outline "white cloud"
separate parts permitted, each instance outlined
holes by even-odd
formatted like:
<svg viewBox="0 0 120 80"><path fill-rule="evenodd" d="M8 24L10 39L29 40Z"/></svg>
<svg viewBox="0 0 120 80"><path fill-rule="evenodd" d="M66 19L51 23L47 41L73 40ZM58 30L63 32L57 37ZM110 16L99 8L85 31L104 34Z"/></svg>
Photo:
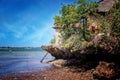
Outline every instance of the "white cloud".
<svg viewBox="0 0 120 80"><path fill-rule="evenodd" d="M29 12L29 14L26 10L26 12L16 14L17 17L15 18L18 18L17 21L11 23L5 22L3 23L5 27L5 30L11 32L11 33L14 37L15 40L19 40L20 41L16 41L15 44L22 45L41 45L43 42L43 44L45 43L47 44L54 34L54 30L51 28L53 24L53 21L51 21L53 16L47 17L47 20L46 18L42 20L43 16L41 16L38 12L35 16L34 14Z"/></svg>
<svg viewBox="0 0 120 80"><path fill-rule="evenodd" d="M21 41L21 43L24 43L28 42L32 44L39 45L41 45L43 41L44 43L48 43L49 42L45 39L50 39L54 34L54 30L51 28L52 24L46 24L45 27L36 29L36 31L30 35L26 37L26 38ZM45 42L45 41L46 41L47 42Z"/></svg>
<svg viewBox="0 0 120 80"><path fill-rule="evenodd" d="M6 23L4 23L4 25L6 28L6 30L10 31L14 37L19 38L21 38L24 34L24 33L28 31L28 28L25 26L17 26Z"/></svg>

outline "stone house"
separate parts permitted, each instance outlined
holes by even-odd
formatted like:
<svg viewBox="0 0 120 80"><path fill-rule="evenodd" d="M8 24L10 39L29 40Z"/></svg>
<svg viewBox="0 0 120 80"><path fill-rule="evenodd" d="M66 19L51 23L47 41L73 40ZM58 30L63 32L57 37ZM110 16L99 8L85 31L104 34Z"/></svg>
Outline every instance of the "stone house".
<svg viewBox="0 0 120 80"><path fill-rule="evenodd" d="M53 27L55 30L56 31L55 36L55 46L60 46L61 42L61 37L60 30L61 26L57 26L57 25Z"/></svg>

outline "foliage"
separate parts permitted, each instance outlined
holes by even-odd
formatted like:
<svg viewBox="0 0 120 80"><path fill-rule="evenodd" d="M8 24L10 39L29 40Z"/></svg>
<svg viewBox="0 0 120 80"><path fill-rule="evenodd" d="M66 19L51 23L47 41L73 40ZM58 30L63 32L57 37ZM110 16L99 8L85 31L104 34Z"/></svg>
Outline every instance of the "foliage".
<svg viewBox="0 0 120 80"><path fill-rule="evenodd" d="M62 26L63 22L62 24L62 18L59 16L55 16L54 19L54 24L57 25Z"/></svg>
<svg viewBox="0 0 120 80"><path fill-rule="evenodd" d="M120 18L120 13L116 13L112 21L112 35L118 37L120 37L120 20L119 16Z"/></svg>
<svg viewBox="0 0 120 80"><path fill-rule="evenodd" d="M78 2L77 2L79 6L78 7L79 12L79 16L84 17L89 17L89 15L92 11L92 14L94 12L95 14L96 10L97 5L98 6L96 2L88 2L85 0L78 0Z"/></svg>
<svg viewBox="0 0 120 80"><path fill-rule="evenodd" d="M69 48L72 44L69 42L65 44L64 47L65 48Z"/></svg>
<svg viewBox="0 0 120 80"><path fill-rule="evenodd" d="M81 31L82 33L82 29L79 27L80 28L75 28L74 25L71 25L67 27L63 27L61 30L61 33L64 40L66 40L72 36L73 35L78 35L78 33L80 37L82 35Z"/></svg>
<svg viewBox="0 0 120 80"><path fill-rule="evenodd" d="M84 17L86 18L89 17L90 12L95 10L95 8L97 5L97 3L95 2L91 2L93 3L89 2L89 3L85 0L78 0L77 3L67 5L63 5L61 10L60 11L61 16L55 16L54 19L54 24L57 25L61 26L62 27L61 29L61 33L64 40L67 40L71 35L76 34L82 35L84 33L86 34L89 35L89 31L85 31L85 33L84 30L82 30L80 26L83 25L81 21L81 18ZM77 29L75 26L76 23L79 23L79 27ZM85 27L88 28L88 26L86 23ZM81 36L82 38L84 37L82 36Z"/></svg>
<svg viewBox="0 0 120 80"><path fill-rule="evenodd" d="M64 4L60 12L61 13L64 24L69 25L72 23L78 22L79 18L78 14L77 13L77 7L73 4L72 4L65 6Z"/></svg>
<svg viewBox="0 0 120 80"><path fill-rule="evenodd" d="M116 2L116 4L113 10L112 11L112 17L113 17L111 21L112 24L111 29L112 30L111 35L116 37L120 37L120 1L118 0L118 2Z"/></svg>
<svg viewBox="0 0 120 80"><path fill-rule="evenodd" d="M76 3L67 5L63 5L61 11L60 9L60 14L62 15L58 16L55 16L54 19L54 24L57 25L61 26L61 32L60 30L62 37L63 43L65 48L67 48L71 47L70 51L73 52L77 50L82 47L85 47L89 45L89 41L88 43L87 39L91 38L92 35L93 37L97 34L99 33L95 33L94 35L90 34L90 30L88 30L89 26L92 23L85 23L85 25L82 21L84 20L81 18L85 17L83 18L91 18L92 16L94 22L95 21L100 20L98 21L102 26L102 32L107 34L111 32L112 37L113 36L120 37L120 17L119 19L120 13L119 14L120 10L120 1L118 0L116 4L113 9L109 12L108 12L106 16L104 15L98 14L96 8L98 5L98 3L94 2L88 2L85 0L78 0ZM86 39L84 39L83 34L83 33L86 35ZM79 24L76 28L75 26L76 22L78 24L79 22ZM77 36L77 37L75 36L76 34Z"/></svg>
<svg viewBox="0 0 120 80"><path fill-rule="evenodd" d="M72 23L78 22L79 17L77 13L77 9L75 5L74 4L70 4L66 6L64 5L63 5L61 10L60 11L61 16L55 16L54 19L54 23L57 25L64 26L62 25L66 26L70 25Z"/></svg>
<svg viewBox="0 0 120 80"><path fill-rule="evenodd" d="M81 41L79 40L80 36L81 35L73 35L69 38L63 43L65 45L63 47L69 51L69 52L73 52L79 50L81 47Z"/></svg>
<svg viewBox="0 0 120 80"><path fill-rule="evenodd" d="M82 41L82 48L83 48L87 46L88 46L88 42L86 41Z"/></svg>
<svg viewBox="0 0 120 80"><path fill-rule="evenodd" d="M63 5L61 10L60 11L61 16L55 16L54 19L54 24L57 25L61 26L62 28L61 29L61 33L64 40L65 38L65 40L71 36L71 33L72 35L75 31L75 28L73 27L74 25L72 24L78 23L79 19L79 16L77 12L78 11L76 6L73 4L68 4L70 5L65 5L67 6Z"/></svg>
<svg viewBox="0 0 120 80"><path fill-rule="evenodd" d="M73 48L70 50L71 53L76 51L79 50L75 47L71 47Z"/></svg>

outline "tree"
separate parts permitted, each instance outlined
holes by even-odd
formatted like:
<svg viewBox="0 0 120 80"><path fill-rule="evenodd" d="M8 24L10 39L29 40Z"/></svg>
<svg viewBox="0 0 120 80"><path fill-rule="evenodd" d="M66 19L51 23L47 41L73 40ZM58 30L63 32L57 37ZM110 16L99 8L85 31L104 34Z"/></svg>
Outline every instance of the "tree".
<svg viewBox="0 0 120 80"><path fill-rule="evenodd" d="M120 1L118 0L115 5L115 6L112 11L112 17L113 17L111 21L112 25L111 23L111 31L112 29L111 35L115 37L120 37Z"/></svg>
<svg viewBox="0 0 120 80"><path fill-rule="evenodd" d="M87 19L89 16L90 12L94 11L97 4L97 3L94 2L90 3L92 2L88 2L85 0L78 0L78 2L76 3L71 4L67 5L63 5L60 11L60 16L55 16L54 19L54 24L57 25L61 26L61 33L63 40L64 40L66 41L69 37L70 39L71 35L75 35L73 34L78 35L78 33L81 37L80 36L80 40L83 39L84 36L81 36L82 34L86 35L85 34L88 36L89 34L90 36L89 31L84 31L87 29L82 29L82 24L84 23L81 23L81 18L85 17ZM75 26L76 23L79 23L79 27L77 29ZM87 28L88 28L88 25L87 24L83 25Z"/></svg>
<svg viewBox="0 0 120 80"><path fill-rule="evenodd" d="M79 22L79 18L81 17L79 17L77 8L75 4L71 4L67 5L63 5L61 10L60 11L61 16L55 16L54 19L54 24L57 25L58 25L62 27L61 29L61 33L64 39L70 38L69 37L73 34L74 34L75 31L74 24Z"/></svg>

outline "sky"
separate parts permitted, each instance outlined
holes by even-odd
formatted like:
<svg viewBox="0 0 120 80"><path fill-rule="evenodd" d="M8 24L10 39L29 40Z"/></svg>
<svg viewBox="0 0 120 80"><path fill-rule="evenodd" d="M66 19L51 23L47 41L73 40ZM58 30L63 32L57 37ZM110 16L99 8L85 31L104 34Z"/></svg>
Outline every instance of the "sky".
<svg viewBox="0 0 120 80"><path fill-rule="evenodd" d="M53 19L55 15L59 15L59 11L61 8L61 3L64 4L69 4L74 2L78 0L0 0L0 46L9 46L16 47L29 46L38 47L42 45L47 45L49 44L51 39L53 38L55 34L55 30L52 28L54 25L54 19Z"/></svg>

